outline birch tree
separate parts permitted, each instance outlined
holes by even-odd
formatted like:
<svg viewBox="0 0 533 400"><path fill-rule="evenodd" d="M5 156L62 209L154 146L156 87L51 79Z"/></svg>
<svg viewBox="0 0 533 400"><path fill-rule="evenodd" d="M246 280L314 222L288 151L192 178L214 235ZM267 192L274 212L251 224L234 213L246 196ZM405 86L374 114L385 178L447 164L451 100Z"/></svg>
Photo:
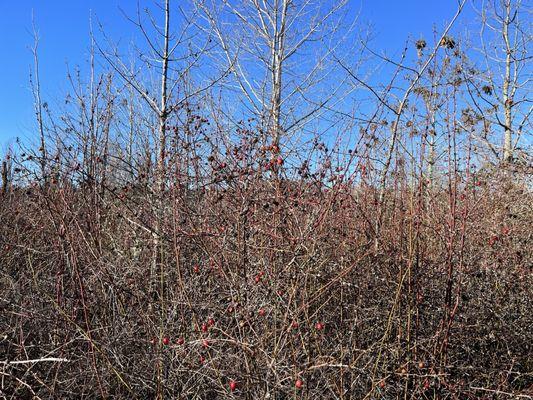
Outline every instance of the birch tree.
<svg viewBox="0 0 533 400"><path fill-rule="evenodd" d="M225 82L226 88L241 95L241 112L258 120L260 129L266 133L266 141L275 156L279 154L283 139L291 136L311 121L316 119L342 97L342 80L332 81L335 65L331 62L334 52L338 50L343 37L349 29L340 34L346 0L325 5L318 1L284 0L228 0L220 2L200 0L196 3L218 44L218 52L212 54L217 61L224 60L224 67L229 67L232 79ZM326 91L325 82L330 82Z"/></svg>
<svg viewBox="0 0 533 400"><path fill-rule="evenodd" d="M487 121L489 125L499 127L502 133L500 144L491 142L491 147L498 157L506 164L513 162L516 151L523 136L524 131L531 128L530 117L533 107L529 98L531 75L528 71L529 52L531 45L530 21L531 7L521 0L496 0L492 1L483 1L478 11L481 18L480 40L481 44L480 49L483 61L479 68L470 68L469 82L472 108Z"/></svg>

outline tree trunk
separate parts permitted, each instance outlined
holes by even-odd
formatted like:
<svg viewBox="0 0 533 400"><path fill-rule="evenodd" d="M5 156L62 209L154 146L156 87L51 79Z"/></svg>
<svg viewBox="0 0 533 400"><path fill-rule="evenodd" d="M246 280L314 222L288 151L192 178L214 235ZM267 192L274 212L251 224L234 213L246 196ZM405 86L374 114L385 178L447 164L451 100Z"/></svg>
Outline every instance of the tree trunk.
<svg viewBox="0 0 533 400"><path fill-rule="evenodd" d="M503 84L503 89L504 123L505 124L504 131L503 160L506 164L512 162L513 157L512 142L512 110L513 102L512 97L510 94L511 74L512 52L509 37L509 26L511 23L511 4L509 0L505 4L505 16L502 33L505 44L506 51L505 70L505 74Z"/></svg>
<svg viewBox="0 0 533 400"><path fill-rule="evenodd" d="M8 190L9 181L8 180L8 172L7 161L2 161L1 177L2 181L2 194L6 194Z"/></svg>

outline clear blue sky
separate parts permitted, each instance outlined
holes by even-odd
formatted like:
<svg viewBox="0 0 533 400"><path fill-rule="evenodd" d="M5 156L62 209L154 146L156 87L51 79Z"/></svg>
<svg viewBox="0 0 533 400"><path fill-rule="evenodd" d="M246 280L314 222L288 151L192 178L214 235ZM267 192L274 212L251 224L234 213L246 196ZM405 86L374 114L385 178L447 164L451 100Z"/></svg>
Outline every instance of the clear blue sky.
<svg viewBox="0 0 533 400"><path fill-rule="evenodd" d="M30 49L32 42L32 10L40 38L39 48L43 101L53 102L61 99L66 90L66 76L67 64L72 67L78 64L84 64L88 57L89 31L89 18L92 12L105 26L107 31L115 40L122 39L128 41L133 37L134 28L121 14L119 7L128 12L136 8L136 0L0 0L0 52L2 59L0 66L0 153L17 137L32 139L35 126L31 93L29 87L29 73L32 66L32 56ZM350 6L355 10L361 9L361 23L371 23L375 38L371 46L378 51L397 52L401 50L408 36L431 38L434 24L440 28L453 16L457 0L351 0ZM460 22L470 22L475 15L469 6ZM139 0L141 7L145 4L152 4L153 0Z"/></svg>

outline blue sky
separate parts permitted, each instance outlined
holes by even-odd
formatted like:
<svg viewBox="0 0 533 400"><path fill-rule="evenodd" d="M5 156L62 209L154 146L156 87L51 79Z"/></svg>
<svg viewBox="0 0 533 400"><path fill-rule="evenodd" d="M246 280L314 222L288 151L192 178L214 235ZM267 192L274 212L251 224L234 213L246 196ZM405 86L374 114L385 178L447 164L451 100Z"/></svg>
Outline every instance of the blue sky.
<svg viewBox="0 0 533 400"><path fill-rule="evenodd" d="M32 97L29 86L29 74L32 67L32 55L30 49L32 42L32 11L40 37L39 50L43 100L51 103L62 98L67 86L66 79L67 64L71 67L85 63L88 57L89 33L89 20L91 13L103 23L108 34L115 39L129 41L134 35L134 27L124 19L119 7L127 12L135 9L137 1L131 0L0 0L0 53L3 59L0 66L0 153L18 137L31 140L36 125L32 105ZM391 54L400 52L408 36L431 38L434 25L440 28L454 15L457 0L358 0L349 2L353 10L361 10L360 23L371 23L374 39L371 47L377 51L386 51ZM468 6L459 22L462 26L474 18L473 10ZM152 0L140 0L141 5L152 4Z"/></svg>

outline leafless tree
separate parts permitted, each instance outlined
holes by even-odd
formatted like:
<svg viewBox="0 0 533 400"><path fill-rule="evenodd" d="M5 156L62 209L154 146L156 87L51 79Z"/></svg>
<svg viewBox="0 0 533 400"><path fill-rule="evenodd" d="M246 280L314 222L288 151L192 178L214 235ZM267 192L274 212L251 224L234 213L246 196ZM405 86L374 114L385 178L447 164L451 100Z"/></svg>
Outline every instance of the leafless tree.
<svg viewBox="0 0 533 400"><path fill-rule="evenodd" d="M340 33L347 1L334 2L328 5L318 1L282 0L247 0L212 2L202 0L196 3L218 43L217 63L225 59L225 66L231 69L233 79L228 82L226 87L241 94L241 109L236 111L255 118L260 123L259 128L267 134L269 144L275 157L279 155L282 138L288 138L322 113L332 109L332 105L343 98L343 81L334 80L333 73L335 66L332 62L334 53L338 50L350 30Z"/></svg>
<svg viewBox="0 0 533 400"><path fill-rule="evenodd" d="M493 1L483 1L478 11L481 19L480 41L481 45L480 49L483 59L483 64L480 68L470 67L468 81L470 85L470 99L473 110L484 118L488 124L500 127L503 131L502 145L494 144L489 142L492 149L504 163L511 163L524 131L531 127L530 116L533 109L530 98L531 88L531 78L528 72L528 64L531 59L531 24L530 20L531 8L529 4L520 0L497 0Z"/></svg>
<svg viewBox="0 0 533 400"><path fill-rule="evenodd" d="M41 176L44 181L47 182L47 173L46 169L47 163L47 153L45 137L45 132L43 120L43 103L41 97L41 91L39 67L38 46L39 42L39 38L37 30L35 26L35 22L32 15L32 23L34 44L31 49L34 63L33 74L30 74L30 83L34 100L34 104L37 123L38 124L40 160Z"/></svg>
<svg viewBox="0 0 533 400"><path fill-rule="evenodd" d="M381 222L383 216L382 212L387 186L386 186L390 168L395 154L399 137L401 133L401 122L404 117L404 113L410 97L414 89L418 86L419 82L436 57L439 50L448 44L449 39L448 34L462 12L467 0L461 0L458 4L455 13L439 37L430 53L425 58L423 62L419 62L419 66L414 68L406 65L405 60L406 49L402 54L401 61L395 61L385 56L379 55L371 50L371 53L397 68L391 80L382 93L365 83L345 67L351 77L363 84L392 115L392 122L390 125L390 134L383 158L383 167L380 173L378 203L380 206L380 212L375 225L375 236L376 234L375 246L377 249L379 243L378 240ZM391 89L400 72L408 74L407 87L398 95L392 98L391 93Z"/></svg>

